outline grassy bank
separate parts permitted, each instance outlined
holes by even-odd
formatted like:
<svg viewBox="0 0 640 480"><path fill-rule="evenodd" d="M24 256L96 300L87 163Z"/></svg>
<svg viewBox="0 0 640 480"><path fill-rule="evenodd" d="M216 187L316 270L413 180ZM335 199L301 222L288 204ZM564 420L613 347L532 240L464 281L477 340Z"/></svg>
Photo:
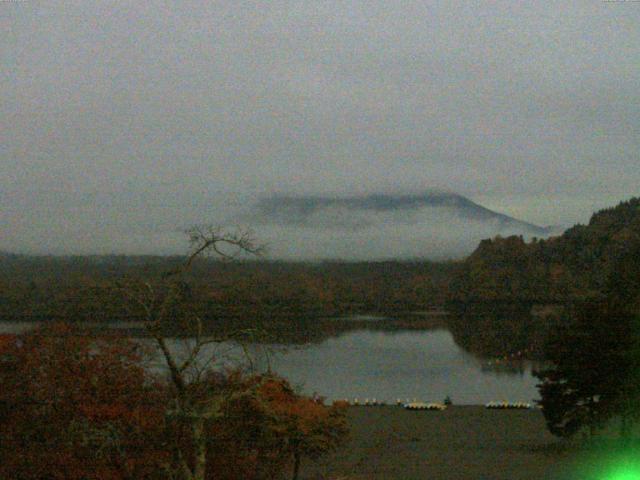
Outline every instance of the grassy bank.
<svg viewBox="0 0 640 480"><path fill-rule="evenodd" d="M442 412L409 411L393 406L380 407L350 407L348 413L352 432L350 441L341 451L315 462L309 461L303 467L302 479L366 480L421 480L425 479L496 480L537 480L544 479L573 480L580 469L581 455L579 448L556 439L547 431L542 413L538 410L487 410L479 406L454 406Z"/></svg>

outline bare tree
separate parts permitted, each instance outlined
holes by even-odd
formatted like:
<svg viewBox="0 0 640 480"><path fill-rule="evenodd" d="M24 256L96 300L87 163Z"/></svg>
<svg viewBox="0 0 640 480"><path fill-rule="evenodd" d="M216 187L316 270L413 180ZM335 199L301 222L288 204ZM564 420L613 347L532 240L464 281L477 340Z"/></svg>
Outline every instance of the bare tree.
<svg viewBox="0 0 640 480"><path fill-rule="evenodd" d="M141 310L145 329L160 351L164 364L168 371L173 394L171 407L167 412L167 423L177 422L186 427L193 449L186 453L177 441L174 445L174 463L165 467L171 478L182 480L204 480L207 472L206 446L207 442L205 428L208 421L221 416L223 405L232 398L249 394L259 386L255 385L242 391L226 388L211 388L211 383L206 381L206 369L198 362L204 348L212 343L230 339L205 334L205 326L202 318L189 308L188 287L186 276L198 259L209 254L229 260L245 255L262 255L263 247L258 244L250 231L242 230L231 231L209 226L195 226L187 231L191 246L190 251L182 263L154 281L145 281L121 287L123 292ZM167 326L175 330L176 326L191 338L186 353L182 358L170 346L166 336ZM204 362L205 367L210 364L211 358Z"/></svg>

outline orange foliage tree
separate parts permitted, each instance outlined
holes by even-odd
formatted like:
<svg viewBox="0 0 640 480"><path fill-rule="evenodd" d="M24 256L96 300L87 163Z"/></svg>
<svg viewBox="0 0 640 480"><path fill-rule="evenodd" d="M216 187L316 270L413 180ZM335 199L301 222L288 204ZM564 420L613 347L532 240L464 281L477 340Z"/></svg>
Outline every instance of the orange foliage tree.
<svg viewBox="0 0 640 480"><path fill-rule="evenodd" d="M301 458L305 456L315 458L339 447L347 436L346 417L342 406L325 406L321 400L296 394L285 379L269 374L244 376L238 371L229 374L212 374L208 381L220 396L227 390L227 400L220 407L220 414L207 423L206 430L207 448L207 480L234 480L240 478L247 480L262 480L280 478L288 470L293 470L294 478L298 478ZM173 437L181 439L182 451L189 455L190 448L195 448L189 433L189 423L183 423L173 432ZM252 392L233 397L232 392Z"/></svg>
<svg viewBox="0 0 640 480"><path fill-rule="evenodd" d="M206 351L208 345L233 338L206 334L203 320L194 306L193 291L189 282L191 268L207 251L226 259L241 254L258 254L260 249L247 232L231 233L209 227L196 227L189 232L192 245L191 253L171 270L155 279L122 281L113 293L125 296L133 315L143 319L144 328L161 359L167 375L162 380L152 378L143 365L140 343L115 336L97 336L64 324L57 324L8 340L0 357L0 402L3 407L0 428L3 441L0 447L0 478L72 480L107 479L143 479L200 480L234 478L259 479L276 478L292 460L296 478L302 455L314 456L335 447L344 429L344 420L336 408L325 407L320 401L295 395L284 380L269 376L231 374L211 371L215 358ZM185 352L176 350L168 332L173 332L188 339Z"/></svg>
<svg viewBox="0 0 640 480"><path fill-rule="evenodd" d="M21 335L1 337L0 350L0 478L27 480L92 480L173 479L185 476L178 468L184 464L192 467L201 446L193 436L191 419L175 414L175 394L172 382L155 378L144 367L142 351L138 342L110 334L98 335L66 324L56 323ZM343 408L325 406L321 400L297 395L285 380L273 375L244 375L238 371L229 372L209 371L194 383L185 384L185 394L193 406L217 398L216 414L207 418L203 425L204 448L207 467L204 478L208 480L262 480L279 478L290 467L297 479L302 456L314 457L337 448L346 435L346 423Z"/></svg>
<svg viewBox="0 0 640 480"><path fill-rule="evenodd" d="M0 478L29 479L92 479L109 480L153 478L168 460L162 439L163 407L162 388L152 383L142 366L139 346L129 340L112 336L95 337L80 329L64 324L55 324L15 337L12 342L5 342L0 355L0 402L2 409L0 416Z"/></svg>
<svg viewBox="0 0 640 480"><path fill-rule="evenodd" d="M278 378L273 378L261 385L259 391L260 398L263 410L269 419L269 425L274 433L283 443L282 450L292 458L293 468L293 480L298 480L301 460L304 456L314 458L338 448L346 438L348 431L343 404L337 403L329 407L324 405L322 398L312 398L295 394L288 382Z"/></svg>

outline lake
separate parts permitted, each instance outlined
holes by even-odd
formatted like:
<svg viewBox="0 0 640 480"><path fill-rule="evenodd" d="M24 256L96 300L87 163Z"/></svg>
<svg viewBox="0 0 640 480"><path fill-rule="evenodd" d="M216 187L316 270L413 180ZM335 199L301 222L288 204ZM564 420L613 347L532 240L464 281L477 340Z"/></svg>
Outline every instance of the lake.
<svg viewBox="0 0 640 480"><path fill-rule="evenodd" d="M478 404L493 401L530 401L538 397L536 386L537 379L531 375L531 366L525 363L520 372L508 372L487 368L487 362L466 352L455 343L450 332L445 329L380 331L363 328L345 332L318 342L300 346L266 345L249 345L250 356L257 371L271 370L280 374L306 394L316 393L331 399L375 399L392 403L398 398L404 400L441 401L449 395L456 404ZM237 364L244 357L238 347L229 343L210 346L203 353L203 358L214 355L225 363ZM18 332L28 328L30 324L1 323L0 332ZM189 341L172 340L172 348L179 350Z"/></svg>
<svg viewBox="0 0 640 480"><path fill-rule="evenodd" d="M345 398L374 398L391 402L398 398L431 401L442 401L448 394L456 403L465 404L485 403L494 400L529 401L537 397L536 380L528 369L522 374L509 374L487 371L483 366L483 362L464 351L454 343L452 335L445 330L386 332L382 331L358 330L302 348L275 354L271 360L272 369L289 379L293 384L300 385L306 393L316 392L334 399Z"/></svg>

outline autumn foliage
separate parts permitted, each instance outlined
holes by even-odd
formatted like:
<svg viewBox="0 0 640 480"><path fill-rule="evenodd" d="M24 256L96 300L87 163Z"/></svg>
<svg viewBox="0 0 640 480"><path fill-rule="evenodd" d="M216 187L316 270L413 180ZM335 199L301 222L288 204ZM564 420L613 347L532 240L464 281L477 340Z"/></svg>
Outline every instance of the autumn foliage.
<svg viewBox="0 0 640 480"><path fill-rule="evenodd" d="M2 436L0 478L101 479L149 478L160 463L167 460L162 448L161 431L163 413L161 391L150 381L141 365L141 357L136 344L126 339L111 336L98 338L90 336L84 331L62 324L57 324L26 335L17 336L10 344L5 343L0 362L0 400L3 406L0 430Z"/></svg>
<svg viewBox="0 0 640 480"><path fill-rule="evenodd" d="M175 469L176 454L191 451L185 424L170 415L172 394L170 384L153 376L144 367L144 354L138 342L114 335L97 335L65 324L54 324L23 335L1 337L0 354L0 478L22 479L107 480L180 478ZM206 422L208 479L260 479L289 477L296 474L302 457L314 457L337 447L346 434L346 425L342 407L326 407L321 400L297 395L285 380L274 376L244 375L239 372L212 372L199 386L193 397L215 394L225 399L220 415ZM237 396L224 393L240 392Z"/></svg>
<svg viewBox="0 0 640 480"><path fill-rule="evenodd" d="M215 466L206 478L221 480L248 479L295 478L303 457L314 458L338 448L347 437L347 427L344 406L326 406L321 399L316 399L296 394L286 380L272 375L243 376L238 371L212 381L226 383L226 387L218 384L218 388L225 388L237 391L253 391L251 395L241 396L226 403L223 416L208 424L207 464Z"/></svg>
<svg viewBox="0 0 640 480"><path fill-rule="evenodd" d="M344 404L335 404L329 408L325 407L321 398L313 398L296 396L287 382L278 379L274 379L263 384L260 390L260 397L265 406L264 410L268 412L270 428L274 431L275 436L284 440L283 450L293 458L293 478L297 479L302 457L315 458L338 447L344 439L347 433L347 427L344 414Z"/></svg>

